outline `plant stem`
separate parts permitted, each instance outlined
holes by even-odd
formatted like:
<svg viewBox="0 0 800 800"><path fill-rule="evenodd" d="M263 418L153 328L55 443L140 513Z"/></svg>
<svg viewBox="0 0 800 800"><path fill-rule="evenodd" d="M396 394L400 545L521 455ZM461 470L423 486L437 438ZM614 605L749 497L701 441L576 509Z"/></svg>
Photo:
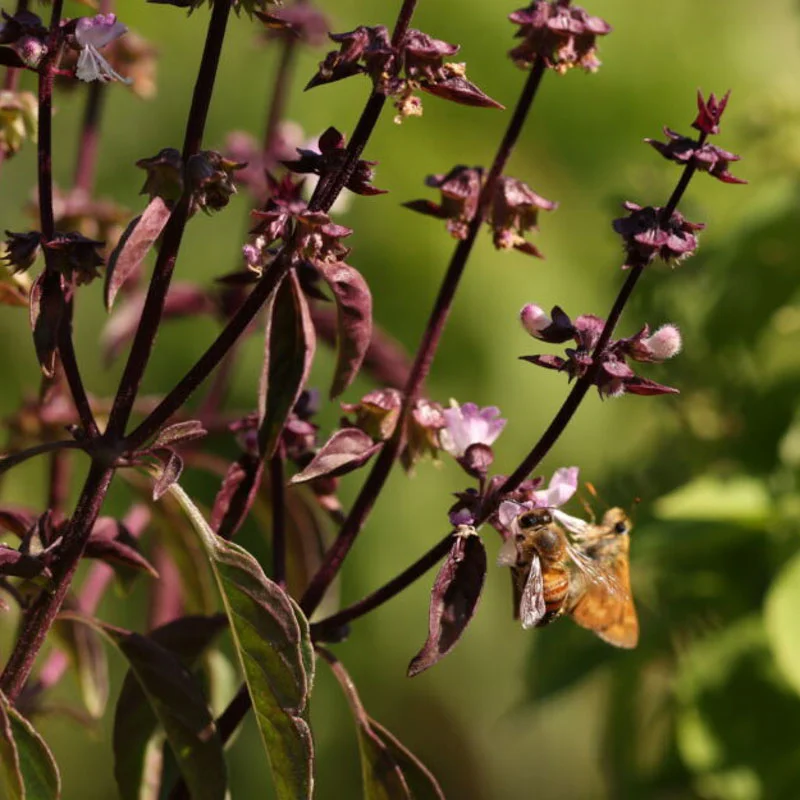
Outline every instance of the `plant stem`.
<svg viewBox="0 0 800 800"><path fill-rule="evenodd" d="M94 461L91 466L74 514L65 532L63 544L59 549L59 558L53 569L52 590L41 592L24 616L21 631L10 657L0 678L0 689L13 704L30 674L39 651L68 591L92 528L96 520L113 474L113 469Z"/></svg>
<svg viewBox="0 0 800 800"><path fill-rule="evenodd" d="M376 461L336 539L326 554L322 564L307 588L301 601L301 607L308 616L315 610L336 575L362 528L402 448L405 421L429 372L451 308L454 297L491 200L495 185L503 170L518 139L541 82L546 66L543 59L538 59L529 75L499 147L482 190L475 215L470 223L467 235L456 247L432 310L405 389L402 411L392 438L384 445Z"/></svg>
<svg viewBox="0 0 800 800"><path fill-rule="evenodd" d="M90 193L93 186L97 160L101 111L106 90L105 85L99 81L93 81L89 85L83 121L73 182L74 188Z"/></svg>
<svg viewBox="0 0 800 800"><path fill-rule="evenodd" d="M148 290L142 314L109 418L107 433L114 439L122 437L144 374L161 320L164 305L189 213L191 198L187 189L176 205L165 227L161 246ZM190 157L199 152L207 117L230 11L230 1L216 0L213 5L203 54L195 86L186 130L182 158L185 165Z"/></svg>
<svg viewBox="0 0 800 800"><path fill-rule="evenodd" d="M288 35L282 42L282 47L280 61L274 83L271 101L269 105L263 140L263 150L265 167L270 170L275 163L274 155L279 125L284 115L289 90L291 82L291 72L298 41L295 37Z"/></svg>
<svg viewBox="0 0 800 800"><path fill-rule="evenodd" d="M325 640L332 635L336 636L347 623L367 614L401 592L429 570L447 554L452 544L452 534L448 534L421 557L393 579L361 600L318 622L311 625L311 634L314 641Z"/></svg>

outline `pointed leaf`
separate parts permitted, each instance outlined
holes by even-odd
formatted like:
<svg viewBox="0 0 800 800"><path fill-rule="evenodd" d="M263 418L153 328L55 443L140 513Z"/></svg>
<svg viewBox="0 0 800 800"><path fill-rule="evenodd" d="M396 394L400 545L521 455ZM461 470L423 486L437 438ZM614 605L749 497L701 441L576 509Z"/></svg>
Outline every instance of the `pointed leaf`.
<svg viewBox="0 0 800 800"><path fill-rule="evenodd" d="M4 695L0 693L0 773L8 800L58 800L61 796L61 779L55 760L46 744L33 727L13 706L9 705Z"/></svg>
<svg viewBox="0 0 800 800"><path fill-rule="evenodd" d="M215 535L201 513L179 485L173 484L169 491L184 509L204 547L215 575L230 623L235 646L245 677L264 746L271 766L277 795L280 800L302 800L313 795L313 745L308 719L308 699L313 678L314 660L307 620L291 598L265 575L256 560L244 549Z"/></svg>
<svg viewBox="0 0 800 800"><path fill-rule="evenodd" d="M312 363L315 347L315 334L307 303L294 271L290 271L274 292L268 307L265 337L265 352L259 394L259 431L258 436L260 453L264 459L270 458L273 454L286 421L305 384Z"/></svg>
<svg viewBox="0 0 800 800"><path fill-rule="evenodd" d="M130 222L108 260L104 290L105 308L110 311L119 290L131 277L135 276L148 252L161 233L170 215L170 211L162 199L156 195L150 202L142 214L136 217Z"/></svg>
<svg viewBox="0 0 800 800"><path fill-rule="evenodd" d="M113 745L115 758L114 773L121 800L140 800L143 783L153 779L147 768L147 755L159 737L158 719L147 701L141 685L131 669L124 680L117 703L114 721ZM223 614L212 617L196 616L183 617L150 632L150 638L177 656L187 669L193 669L203 653L228 622Z"/></svg>
<svg viewBox="0 0 800 800"><path fill-rule="evenodd" d="M486 552L480 537L474 534L457 534L450 551L437 576L432 590L429 614L429 635L421 650L412 660L408 669L408 676L412 677L431 667L453 649L475 612L485 578L487 562Z"/></svg>
<svg viewBox="0 0 800 800"><path fill-rule="evenodd" d="M162 469L153 486L153 500L158 501L167 491L180 477L184 467L184 463L182 459L175 450L168 448L162 448L165 455L162 459Z"/></svg>
<svg viewBox="0 0 800 800"><path fill-rule="evenodd" d="M61 276L57 271L45 270L37 278L31 288L30 301L30 320L36 352L43 374L50 379L54 373L58 333L65 307Z"/></svg>
<svg viewBox="0 0 800 800"><path fill-rule="evenodd" d="M316 454L310 463L301 471L293 476L290 483L297 484L322 477L330 477L344 475L362 466L383 446L382 442L374 442L372 438L359 428L345 428L335 432Z"/></svg>
<svg viewBox="0 0 800 800"><path fill-rule="evenodd" d="M338 313L338 357L330 394L331 398L338 396L346 389L357 375L369 347L372 335L372 297L368 286L362 275L352 267L342 262L327 264L317 264L319 271L333 293Z"/></svg>
<svg viewBox="0 0 800 800"><path fill-rule="evenodd" d="M139 552L136 540L121 522L111 517L102 517L97 520L85 549L84 556L105 561L113 566L121 565L146 572L155 578L159 577L157 571L143 555Z"/></svg>
<svg viewBox="0 0 800 800"><path fill-rule="evenodd" d="M154 448L173 446L177 443L184 443L198 439L208 435L201 420L187 420L170 425L159 432L152 446Z"/></svg>
<svg viewBox="0 0 800 800"><path fill-rule="evenodd" d="M88 618L75 616L70 618L87 623L106 636L125 656L141 686L146 699L162 727L178 763L181 772L194 800L225 800L227 786L226 771L222 743L200 687L195 678L174 654L151 638Z"/></svg>
<svg viewBox="0 0 800 800"><path fill-rule="evenodd" d="M325 648L317 649L330 666L345 695L352 712L356 726L362 770L363 795L366 800L412 800L415 796L410 787L405 772L414 773L417 778L422 776L427 787L435 797L444 800L444 795L436 780L423 764L390 733L369 717L364 708L352 679L339 660Z"/></svg>

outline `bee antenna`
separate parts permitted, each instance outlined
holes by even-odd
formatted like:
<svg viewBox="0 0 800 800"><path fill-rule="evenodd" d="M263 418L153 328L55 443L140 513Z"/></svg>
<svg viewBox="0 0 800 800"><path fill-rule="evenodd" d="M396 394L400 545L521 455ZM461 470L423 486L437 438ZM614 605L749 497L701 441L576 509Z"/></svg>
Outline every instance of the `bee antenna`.
<svg viewBox="0 0 800 800"><path fill-rule="evenodd" d="M632 524L635 520L635 512L638 505L641 501L641 497L636 497L632 500L630 510L628 514Z"/></svg>

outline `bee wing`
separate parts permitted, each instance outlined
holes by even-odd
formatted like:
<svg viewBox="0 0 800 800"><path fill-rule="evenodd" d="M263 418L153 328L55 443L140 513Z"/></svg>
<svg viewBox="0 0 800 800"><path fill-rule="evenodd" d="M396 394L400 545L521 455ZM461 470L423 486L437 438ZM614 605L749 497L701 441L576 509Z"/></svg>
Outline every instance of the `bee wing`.
<svg viewBox="0 0 800 800"><path fill-rule="evenodd" d="M523 629L529 629L535 627L540 620L545 616L544 584L540 558L538 554L534 554L530 566L530 570L521 595L519 613Z"/></svg>
<svg viewBox="0 0 800 800"><path fill-rule="evenodd" d="M626 555L621 555L614 559L607 571L607 581L588 580L583 590L572 601L570 613L576 623L594 632L605 641L617 647L632 648L638 643L639 629L638 620L630 588L629 563Z"/></svg>
<svg viewBox="0 0 800 800"><path fill-rule="evenodd" d="M586 537L592 530L595 526L588 522L580 518L569 515L555 508L552 513L554 518L568 531L572 534L575 539L579 541Z"/></svg>

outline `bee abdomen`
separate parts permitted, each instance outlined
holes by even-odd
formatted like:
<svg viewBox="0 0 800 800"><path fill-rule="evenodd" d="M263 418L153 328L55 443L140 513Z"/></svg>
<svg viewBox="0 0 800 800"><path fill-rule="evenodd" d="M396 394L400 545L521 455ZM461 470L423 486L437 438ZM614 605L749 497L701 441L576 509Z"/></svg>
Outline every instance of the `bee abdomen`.
<svg viewBox="0 0 800 800"><path fill-rule="evenodd" d="M552 621L562 613L569 590L569 576L566 569L552 567L543 575L543 596L545 603L545 614L539 625L545 625Z"/></svg>

